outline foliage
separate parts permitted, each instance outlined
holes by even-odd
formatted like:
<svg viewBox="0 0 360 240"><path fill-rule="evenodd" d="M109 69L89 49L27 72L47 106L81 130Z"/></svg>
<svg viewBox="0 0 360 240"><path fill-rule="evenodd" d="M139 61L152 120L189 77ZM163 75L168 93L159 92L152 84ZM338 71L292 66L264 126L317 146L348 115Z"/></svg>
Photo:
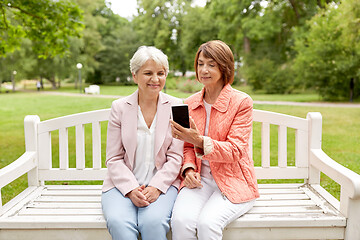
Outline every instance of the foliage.
<svg viewBox="0 0 360 240"><path fill-rule="evenodd" d="M109 11L106 15L102 15L107 19L106 25L105 23L100 30L104 49L97 53L95 57L100 64L92 78L87 82L100 83L105 83L116 82L124 84L128 84L128 79L132 79L129 67L129 62L133 54L139 46L138 37L131 23L127 20Z"/></svg>
<svg viewBox="0 0 360 240"><path fill-rule="evenodd" d="M337 100L349 97L351 79L358 79L360 72L358 67L360 63L360 25L360 5L358 1L354 0L348 0L339 5L332 5L328 8L324 9L307 23L309 30L296 39L295 48L298 54L295 60L295 68L299 79L305 81L308 86L315 87L320 94L326 99ZM359 97L360 89L357 85L356 93Z"/></svg>
<svg viewBox="0 0 360 240"><path fill-rule="evenodd" d="M106 84L132 84L127 81L130 76L129 59L140 45L152 45L158 47L168 56L171 70L185 75L186 71L193 70L194 55L201 44L209 40L218 39L225 41L232 49L236 62L235 84L245 81L253 90L275 94L293 93L296 88L316 89L326 99L343 99L349 96L350 82L354 83L353 95L354 99L360 97L359 70L359 16L360 6L357 0L241 0L208 0L205 8L193 5L194 0L138 0L138 15L129 20L114 14L105 0L74 0L72 4L67 0L52 1L48 0L36 1L43 4L37 11L37 16L44 16L58 20L73 6L80 15L77 19L71 16L64 23L52 22L51 26L61 24L52 30L54 34L63 31L61 27L68 21L77 20L72 24L78 24L72 35L61 35L56 41L62 42L65 50L59 55L52 52L46 60L38 58L38 46L40 42L26 35L29 28L20 21L31 20L36 24L37 18L33 20L31 15L11 7L16 1L6 0L1 3L0 13L5 12L5 17L0 19L1 37L7 37L0 44L7 44L7 54L5 58L0 59L0 81L9 81L13 70L17 70L16 80L27 78L47 79L55 87L59 87L59 81L76 82L78 71L75 66L78 62L83 63L82 76L87 83ZM46 4L60 4L64 8L58 8L60 16L43 13ZM29 8L37 6L33 0L20 2ZM40 32L46 31L45 24L38 27L32 26ZM169 89L176 85L176 81L168 79ZM12 34L16 33L23 38L7 38ZM4 31L4 19L11 26ZM17 40L22 45L13 52L8 51L17 47ZM82 32L77 31L81 28L80 19L84 25Z"/></svg>
<svg viewBox="0 0 360 240"><path fill-rule="evenodd" d="M27 38L31 40L33 50L41 57L53 56L64 53L69 47L68 37L73 36L80 37L79 33L82 27L82 17L80 9L73 3L67 0L51 1L53 0L30 0L26 1L6 0L0 1L0 10L1 14L0 21L0 56L6 56L7 53L12 52L20 47L23 38Z"/></svg>

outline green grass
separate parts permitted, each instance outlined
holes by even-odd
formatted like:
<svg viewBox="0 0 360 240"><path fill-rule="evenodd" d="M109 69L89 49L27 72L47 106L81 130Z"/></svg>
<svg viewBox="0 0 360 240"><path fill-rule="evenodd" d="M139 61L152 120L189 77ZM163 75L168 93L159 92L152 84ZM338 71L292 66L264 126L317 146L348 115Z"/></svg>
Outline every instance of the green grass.
<svg viewBox="0 0 360 240"><path fill-rule="evenodd" d="M18 93L0 94L0 168L4 167L19 157L25 150L24 139L23 120L26 115L39 115L41 120L44 120L65 115L99 109L109 108L112 101L116 98L91 98L47 95L35 92L31 93ZM321 112L323 119L323 130L322 147L329 156L345 166L360 174L360 150L358 146L360 142L360 108L309 107L264 105L255 104L254 108L264 110L273 111L305 118L308 112ZM21 191L26 188L27 182L26 177L24 176L12 183L2 189L2 198L3 202L7 202ZM101 86L101 93L111 95L125 96L136 90L136 86L125 87L121 87ZM322 185L335 196L339 197L339 186L325 176L322 176ZM255 123L254 132L254 156L255 164L259 164L260 154L260 144L255 139L259 132ZM294 133L289 129L288 138L289 145L288 154L291 163L294 153ZM277 136L274 128L271 128L271 146L272 152L276 152L277 144ZM187 93L182 93L172 90L168 90L167 93L183 98L191 95ZM290 95L278 100L286 100L293 101L294 96ZM276 163L277 156L272 153L271 158L272 165ZM57 138L55 133L52 139L56 144ZM58 150L55 148L52 153L56 156ZM69 136L73 135L71 130L69 130ZM308 97L304 95L300 98L305 99ZM250 94L255 100L257 96ZM92 153L86 153L87 158ZM107 131L103 131L104 138ZM74 155L69 157L74 160Z"/></svg>

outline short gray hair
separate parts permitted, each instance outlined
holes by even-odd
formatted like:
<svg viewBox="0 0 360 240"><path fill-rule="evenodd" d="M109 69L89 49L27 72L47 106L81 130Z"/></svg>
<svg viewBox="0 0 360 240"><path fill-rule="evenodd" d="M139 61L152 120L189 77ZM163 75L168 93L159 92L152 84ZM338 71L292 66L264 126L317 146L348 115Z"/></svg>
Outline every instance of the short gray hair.
<svg viewBox="0 0 360 240"><path fill-rule="evenodd" d="M130 69L131 73L136 74L143 65L149 60L153 60L158 64L164 67L166 75L167 75L169 71L169 67L168 58L163 52L155 47L151 46L140 46L136 52L134 54L130 61Z"/></svg>

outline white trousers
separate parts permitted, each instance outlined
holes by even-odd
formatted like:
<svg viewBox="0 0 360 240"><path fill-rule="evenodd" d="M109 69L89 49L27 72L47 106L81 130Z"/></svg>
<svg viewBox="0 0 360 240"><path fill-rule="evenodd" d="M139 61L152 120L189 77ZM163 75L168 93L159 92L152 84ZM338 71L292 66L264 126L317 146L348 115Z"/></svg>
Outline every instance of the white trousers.
<svg viewBox="0 0 360 240"><path fill-rule="evenodd" d="M231 203L225 196L223 196L216 183L213 179L202 178L202 188L191 189L184 187L179 193L174 206L171 222L172 232L172 240L188 240L192 239L207 240L222 240L222 230L232 221L244 214L252 208L256 200L238 204Z"/></svg>

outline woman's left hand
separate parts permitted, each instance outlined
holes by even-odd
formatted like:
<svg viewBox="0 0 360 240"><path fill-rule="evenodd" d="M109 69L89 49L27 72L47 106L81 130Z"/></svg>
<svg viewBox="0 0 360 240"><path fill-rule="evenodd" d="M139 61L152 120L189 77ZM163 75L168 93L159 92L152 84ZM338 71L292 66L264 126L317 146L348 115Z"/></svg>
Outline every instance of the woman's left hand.
<svg viewBox="0 0 360 240"><path fill-rule="evenodd" d="M144 196L145 196L147 201L151 203L156 201L161 193L162 192L158 189L154 187L150 186L149 186L145 188L142 192Z"/></svg>
<svg viewBox="0 0 360 240"><path fill-rule="evenodd" d="M180 125L172 120L171 121L172 133L173 137L192 144L197 147L202 148L203 148L203 138L201 134L199 134L199 132L193 119L191 117L189 118L190 124L190 128L185 128Z"/></svg>

